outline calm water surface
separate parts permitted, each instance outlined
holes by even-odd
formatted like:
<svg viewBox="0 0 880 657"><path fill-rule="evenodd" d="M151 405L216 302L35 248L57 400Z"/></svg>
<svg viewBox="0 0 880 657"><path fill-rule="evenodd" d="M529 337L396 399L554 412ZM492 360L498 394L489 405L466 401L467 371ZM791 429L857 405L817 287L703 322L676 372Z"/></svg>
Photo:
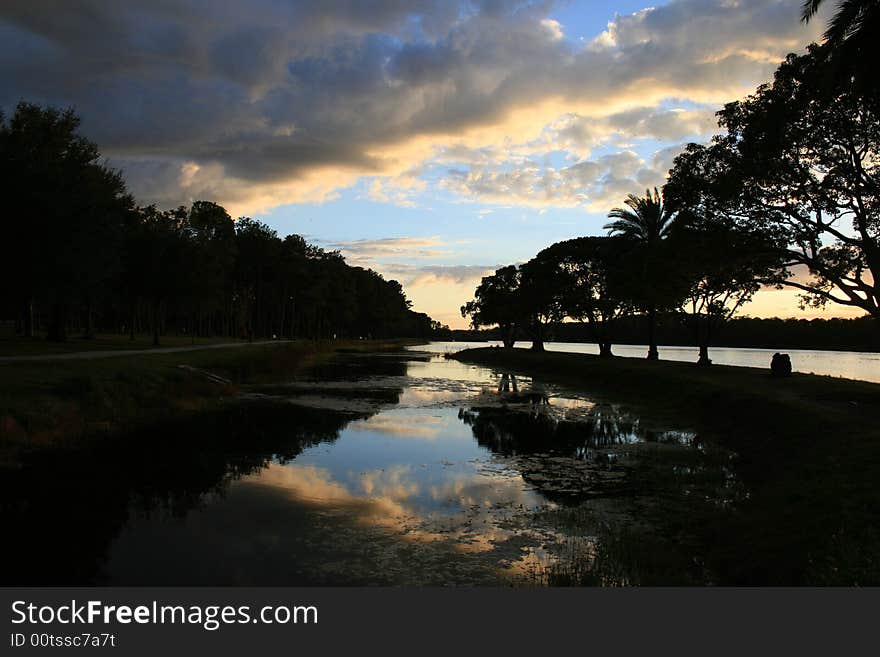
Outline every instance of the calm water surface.
<svg viewBox="0 0 880 657"><path fill-rule="evenodd" d="M862 380L880 383L880 353L817 350L738 348L719 347L710 349L710 357L714 363L723 365L768 368L773 355L777 351L790 354L794 371ZM450 353L473 347L500 346L501 342L434 342L418 348L437 353ZM664 360L694 362L698 361L698 351L696 347L671 346L659 346L660 358ZM555 351L598 355L598 346L594 344L578 343L548 342L544 347L549 351ZM613 351L616 356L643 358L647 351L647 346L631 345L614 345ZM529 347L529 342L518 342L517 347Z"/></svg>
<svg viewBox="0 0 880 657"><path fill-rule="evenodd" d="M199 584L305 584L456 585L717 583L720 576L705 564L702 522L722 517L750 494L736 472L736 456L684 427L657 425L620 408L533 380L448 360L434 353L349 355L288 384L250 388L237 406L219 414L179 421L81 454L47 456L2 480L0 515L6 527L16 527L16 541L5 541L4 583L176 585Z"/></svg>

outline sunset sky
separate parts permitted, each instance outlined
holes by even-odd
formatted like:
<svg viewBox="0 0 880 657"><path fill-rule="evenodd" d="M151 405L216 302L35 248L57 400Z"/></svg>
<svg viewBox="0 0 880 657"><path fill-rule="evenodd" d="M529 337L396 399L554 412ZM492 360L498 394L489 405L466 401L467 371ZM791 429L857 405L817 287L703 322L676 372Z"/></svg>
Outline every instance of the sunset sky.
<svg viewBox="0 0 880 657"><path fill-rule="evenodd" d="M351 263L368 266L402 282L415 308L457 328L466 325L457 308L469 299L480 278L503 264L524 261L556 240L601 233L607 211L631 193L662 184L672 160L685 143L711 137L716 109L768 80L783 56L820 37L826 16L805 27L799 21L800 0L672 0L647 7L640 1L452 2L448 0L301 1L150 0L59 2L51 0L4 0L0 12L0 105L8 115L18 100L74 107L83 119L82 129L124 174L139 202L173 206L207 198L225 205L234 216L248 215L266 222L283 234L295 232L328 249L340 249ZM793 292L762 292L745 313L764 316L800 315ZM826 313L844 316L847 309L836 307Z"/></svg>

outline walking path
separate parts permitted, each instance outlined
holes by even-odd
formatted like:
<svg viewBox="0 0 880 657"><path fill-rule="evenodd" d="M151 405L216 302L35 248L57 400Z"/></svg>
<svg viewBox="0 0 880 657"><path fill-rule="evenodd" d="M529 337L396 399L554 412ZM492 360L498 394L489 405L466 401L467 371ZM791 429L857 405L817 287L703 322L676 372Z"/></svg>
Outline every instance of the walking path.
<svg viewBox="0 0 880 657"><path fill-rule="evenodd" d="M269 341L222 343L216 344L169 347L160 347L144 349L112 350L114 349L60 353L56 354L47 354L16 356L0 356L0 363L9 362L40 361L71 360L86 360L124 356L145 354L172 353L214 349L276 344L291 342L290 340L271 340Z"/></svg>

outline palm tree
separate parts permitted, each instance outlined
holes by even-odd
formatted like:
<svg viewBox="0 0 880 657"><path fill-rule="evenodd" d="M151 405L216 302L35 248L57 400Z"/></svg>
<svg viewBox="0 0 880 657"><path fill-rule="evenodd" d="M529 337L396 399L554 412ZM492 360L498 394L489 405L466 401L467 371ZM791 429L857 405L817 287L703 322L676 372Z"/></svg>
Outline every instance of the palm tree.
<svg viewBox="0 0 880 657"><path fill-rule="evenodd" d="M677 215L666 210L660 193L655 186L652 194L649 188L643 198L630 194L625 201L626 208L613 208L607 216L616 220L603 226L612 235L621 236L640 243L646 247L646 265L653 261L661 241L669 235ZM649 332L648 337L649 347L647 360L657 360L659 356L656 340L656 322L657 304L655 299L649 294L647 306ZM645 274L646 282L648 277L646 270Z"/></svg>
<svg viewBox="0 0 880 657"><path fill-rule="evenodd" d="M839 47L851 39L857 41L869 36L868 32L875 30L874 26L880 13L880 0L840 0L837 12L831 20L824 36L825 40L834 47ZM806 0L802 9L802 21L807 24L818 12L825 3L824 0Z"/></svg>
<svg viewBox="0 0 880 657"><path fill-rule="evenodd" d="M835 14L830 20L824 36L825 41L823 47L825 56L844 70L855 76L867 92L875 97L877 96L874 67L877 56L880 56L880 0L839 0ZM802 9L802 21L808 24L825 4L824 0L806 0Z"/></svg>

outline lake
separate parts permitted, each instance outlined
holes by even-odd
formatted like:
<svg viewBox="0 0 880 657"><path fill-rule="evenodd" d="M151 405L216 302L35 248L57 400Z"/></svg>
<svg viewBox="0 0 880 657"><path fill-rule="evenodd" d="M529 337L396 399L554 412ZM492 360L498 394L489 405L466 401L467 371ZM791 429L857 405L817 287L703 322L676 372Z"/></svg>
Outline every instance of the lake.
<svg viewBox="0 0 880 657"><path fill-rule="evenodd" d="M441 354L415 349L396 353L345 354L287 383L246 387L239 400L221 411L182 418L80 451L43 453L0 479L0 520L7 529L2 579L4 584L191 585L372 585L443 586L652 585L796 582L799 575L775 572L803 549L803 538L792 535L780 567L749 558L731 567L729 555L747 554L754 547L737 527L739 506L753 494L738 457L710 435L697 433L685 424L658 422L629 408L531 378L445 359ZM769 533L786 510L771 503L756 506Z"/></svg>
<svg viewBox="0 0 880 657"><path fill-rule="evenodd" d="M786 349L772 349L714 347L709 350L713 363L723 365L768 368L773 354L778 351L790 355L794 371L862 380L880 383L880 353L868 352ZM418 348L437 353L449 353L468 348L491 346L502 346L500 341L484 342L434 342ZM696 362L698 358L697 347L673 346L659 346L661 360ZM598 355L598 345L587 343L546 342L544 347L549 351L555 351ZM616 356L641 358L647 353L647 346L635 345L614 345L613 351ZM517 342L516 347L527 348L530 342Z"/></svg>

